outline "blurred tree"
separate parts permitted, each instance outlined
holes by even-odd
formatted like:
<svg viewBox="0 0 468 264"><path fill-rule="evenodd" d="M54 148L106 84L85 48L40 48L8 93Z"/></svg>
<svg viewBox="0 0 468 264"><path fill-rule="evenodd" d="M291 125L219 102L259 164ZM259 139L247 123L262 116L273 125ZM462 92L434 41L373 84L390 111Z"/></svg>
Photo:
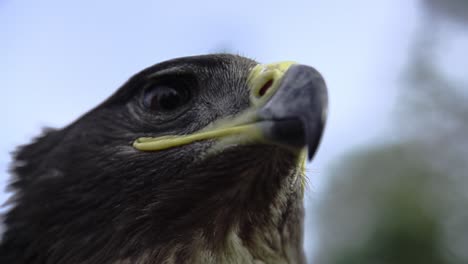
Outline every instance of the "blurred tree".
<svg viewBox="0 0 468 264"><path fill-rule="evenodd" d="M345 163L336 168L332 174L333 181L329 193L323 200L319 213L319 220L321 241L319 254L316 263L341 263L345 264L390 263L412 264L417 263L458 263L456 262L444 261L448 254L441 246L444 239L444 217L448 213L446 209L451 205L454 187L452 182L442 178L431 165L425 161L410 143L402 143L401 145L385 146L373 149L350 153Z"/></svg>
<svg viewBox="0 0 468 264"><path fill-rule="evenodd" d="M448 20L453 21L459 23L463 23L468 24L468 0L425 0L422 2L425 9L426 7L426 12L433 16L439 17L444 20Z"/></svg>
<svg viewBox="0 0 468 264"><path fill-rule="evenodd" d="M422 2L426 12L422 27L416 35L409 63L405 73L398 114L398 128L393 132L399 134L401 142L373 147L349 153L332 168L330 185L318 209L319 250L314 263L354 264L427 263L468 263L468 174L468 98L461 87L466 85L447 78L438 67L434 55L442 39L437 37L437 29L446 20L468 25L468 1L456 0L444 1L426 0Z"/></svg>

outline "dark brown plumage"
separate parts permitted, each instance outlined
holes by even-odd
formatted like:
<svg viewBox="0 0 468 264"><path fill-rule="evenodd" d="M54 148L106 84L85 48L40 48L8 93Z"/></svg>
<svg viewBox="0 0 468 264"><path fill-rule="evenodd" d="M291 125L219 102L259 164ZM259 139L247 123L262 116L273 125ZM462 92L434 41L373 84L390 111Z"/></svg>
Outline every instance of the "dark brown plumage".
<svg viewBox="0 0 468 264"><path fill-rule="evenodd" d="M20 147L15 155L11 185L13 191L12 208L5 216L6 231L0 246L0 263L264 263L305 263L302 246L303 204L303 177L299 163L301 157L298 145L292 148L264 141L228 142L214 153L209 151L221 140L209 139L158 151L141 151L131 145L139 137L194 134L217 120L239 115L251 106L248 79L251 70L257 63L249 59L231 55L208 55L177 59L157 64L135 75L106 101L64 128L47 130L31 144Z"/></svg>

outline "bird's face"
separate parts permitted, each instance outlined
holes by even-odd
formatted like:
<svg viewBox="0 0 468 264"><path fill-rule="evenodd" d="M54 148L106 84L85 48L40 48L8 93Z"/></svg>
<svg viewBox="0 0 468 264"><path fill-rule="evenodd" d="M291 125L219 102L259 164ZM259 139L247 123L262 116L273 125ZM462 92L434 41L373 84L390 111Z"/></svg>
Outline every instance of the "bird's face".
<svg viewBox="0 0 468 264"><path fill-rule="evenodd" d="M13 185L20 191L16 201L20 206L41 198L49 206L39 211L15 212L32 216L36 213L53 215L43 223L72 215L79 220L69 223L68 232L83 232L79 224L90 223L101 232L152 233L159 239L186 230L215 226L219 235L232 224L259 214L265 220L275 203L282 203L290 196L302 198L303 168L307 150L310 158L317 147L323 129L326 110L326 90L320 75L311 68L291 63L263 65L242 57L227 55L213 55L176 59L152 66L135 75L106 101L63 129L50 131L34 143L24 147L18 152L15 171L18 176Z"/></svg>

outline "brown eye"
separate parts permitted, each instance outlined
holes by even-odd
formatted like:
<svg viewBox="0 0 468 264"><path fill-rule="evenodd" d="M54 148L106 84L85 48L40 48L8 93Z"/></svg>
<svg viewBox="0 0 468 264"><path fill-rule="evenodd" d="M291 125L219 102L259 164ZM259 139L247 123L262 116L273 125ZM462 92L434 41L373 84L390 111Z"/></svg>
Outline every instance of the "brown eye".
<svg viewBox="0 0 468 264"><path fill-rule="evenodd" d="M147 89L144 95L144 106L153 111L166 111L166 112L175 110L183 105L188 102L189 98L189 92L185 89L176 88L164 85L153 85Z"/></svg>

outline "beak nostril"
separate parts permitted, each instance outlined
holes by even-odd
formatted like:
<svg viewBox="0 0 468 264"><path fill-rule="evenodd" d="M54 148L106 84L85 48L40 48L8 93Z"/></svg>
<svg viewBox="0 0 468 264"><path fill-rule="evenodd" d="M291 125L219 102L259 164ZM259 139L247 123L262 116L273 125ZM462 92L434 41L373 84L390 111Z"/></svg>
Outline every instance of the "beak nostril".
<svg viewBox="0 0 468 264"><path fill-rule="evenodd" d="M265 95L269 88L271 88L271 87L273 83L273 79L271 79L265 83L261 88L258 93L258 94L260 97L264 95Z"/></svg>

